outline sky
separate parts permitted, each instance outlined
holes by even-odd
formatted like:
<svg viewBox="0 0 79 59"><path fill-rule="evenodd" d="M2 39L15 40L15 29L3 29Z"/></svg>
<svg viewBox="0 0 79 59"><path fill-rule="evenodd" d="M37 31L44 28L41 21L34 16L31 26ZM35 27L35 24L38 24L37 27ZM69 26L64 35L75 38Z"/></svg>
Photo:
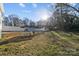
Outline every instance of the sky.
<svg viewBox="0 0 79 59"><path fill-rule="evenodd" d="M51 11L50 13L51 5L55 6L54 5L53 3L25 3L27 4L23 3L6 3L2 6L4 6L4 15L7 16L13 14L18 16L23 20L25 17L29 19L30 20L34 21L45 20L49 17L51 16ZM75 7L76 3L69 3L74 7ZM78 5L78 7L79 7L79 6ZM52 9L52 11L53 11L53 10Z"/></svg>
<svg viewBox="0 0 79 59"><path fill-rule="evenodd" d="M50 11L49 10L51 4L47 3L36 3L38 4L34 3L25 3L27 4L23 3L25 4L21 3L5 3L4 6L4 15L7 16L13 14L18 16L22 19L25 17L29 19L29 20L36 21L43 19L45 19L49 17L49 15L51 15Z"/></svg>

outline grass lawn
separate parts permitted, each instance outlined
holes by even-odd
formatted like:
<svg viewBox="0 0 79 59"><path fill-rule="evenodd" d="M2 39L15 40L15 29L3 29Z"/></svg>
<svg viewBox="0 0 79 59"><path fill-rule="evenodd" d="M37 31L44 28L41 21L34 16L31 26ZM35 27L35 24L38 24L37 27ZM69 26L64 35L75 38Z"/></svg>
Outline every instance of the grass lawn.
<svg viewBox="0 0 79 59"><path fill-rule="evenodd" d="M27 56L25 55L31 56L29 55L33 56L31 55L36 56L36 55L41 56L52 56L57 55L55 56L62 55L79 55L79 34L77 33L68 33L60 31L52 31L50 32L38 33L34 35L30 36L26 36L28 35L26 33L24 37L17 37L13 38L13 33L11 36L10 34L9 37L12 36L12 38L11 38L5 39L4 37L1 41L3 44L0 45L0 55L23 55ZM6 37L7 38L8 36Z"/></svg>

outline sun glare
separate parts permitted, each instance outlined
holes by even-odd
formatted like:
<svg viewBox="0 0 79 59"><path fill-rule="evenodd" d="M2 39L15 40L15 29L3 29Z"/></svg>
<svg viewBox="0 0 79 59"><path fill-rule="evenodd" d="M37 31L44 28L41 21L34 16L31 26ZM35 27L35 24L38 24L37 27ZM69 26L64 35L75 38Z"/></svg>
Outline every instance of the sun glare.
<svg viewBox="0 0 79 59"><path fill-rule="evenodd" d="M42 18L43 20L47 20L48 19L48 15L43 15Z"/></svg>

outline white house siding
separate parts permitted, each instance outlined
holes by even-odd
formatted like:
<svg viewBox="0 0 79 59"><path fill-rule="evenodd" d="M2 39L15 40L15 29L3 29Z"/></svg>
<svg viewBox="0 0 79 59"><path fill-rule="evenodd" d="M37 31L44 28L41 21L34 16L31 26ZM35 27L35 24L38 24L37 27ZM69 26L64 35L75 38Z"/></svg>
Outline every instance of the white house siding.
<svg viewBox="0 0 79 59"><path fill-rule="evenodd" d="M0 3L0 38L1 38L2 26L3 15L4 9L3 8L3 4Z"/></svg>

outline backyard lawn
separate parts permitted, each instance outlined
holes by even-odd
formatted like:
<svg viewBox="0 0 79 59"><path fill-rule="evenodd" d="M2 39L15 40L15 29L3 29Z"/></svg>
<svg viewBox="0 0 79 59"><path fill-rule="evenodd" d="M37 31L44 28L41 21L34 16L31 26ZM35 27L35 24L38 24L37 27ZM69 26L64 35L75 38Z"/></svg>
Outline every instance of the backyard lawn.
<svg viewBox="0 0 79 59"><path fill-rule="evenodd" d="M37 56L47 56L48 55L49 56L60 55L64 56L62 55L79 55L79 33L75 33L69 32L69 33L61 31L53 31L49 32L37 33L34 34L30 33L32 34L28 33L28 36L25 32L23 35L23 32L20 32L19 35L22 35L20 36L17 35L19 34L14 34L14 36L10 34L3 35L3 37L0 42L0 55L19 55L30 56L34 55L33 56L39 55Z"/></svg>

